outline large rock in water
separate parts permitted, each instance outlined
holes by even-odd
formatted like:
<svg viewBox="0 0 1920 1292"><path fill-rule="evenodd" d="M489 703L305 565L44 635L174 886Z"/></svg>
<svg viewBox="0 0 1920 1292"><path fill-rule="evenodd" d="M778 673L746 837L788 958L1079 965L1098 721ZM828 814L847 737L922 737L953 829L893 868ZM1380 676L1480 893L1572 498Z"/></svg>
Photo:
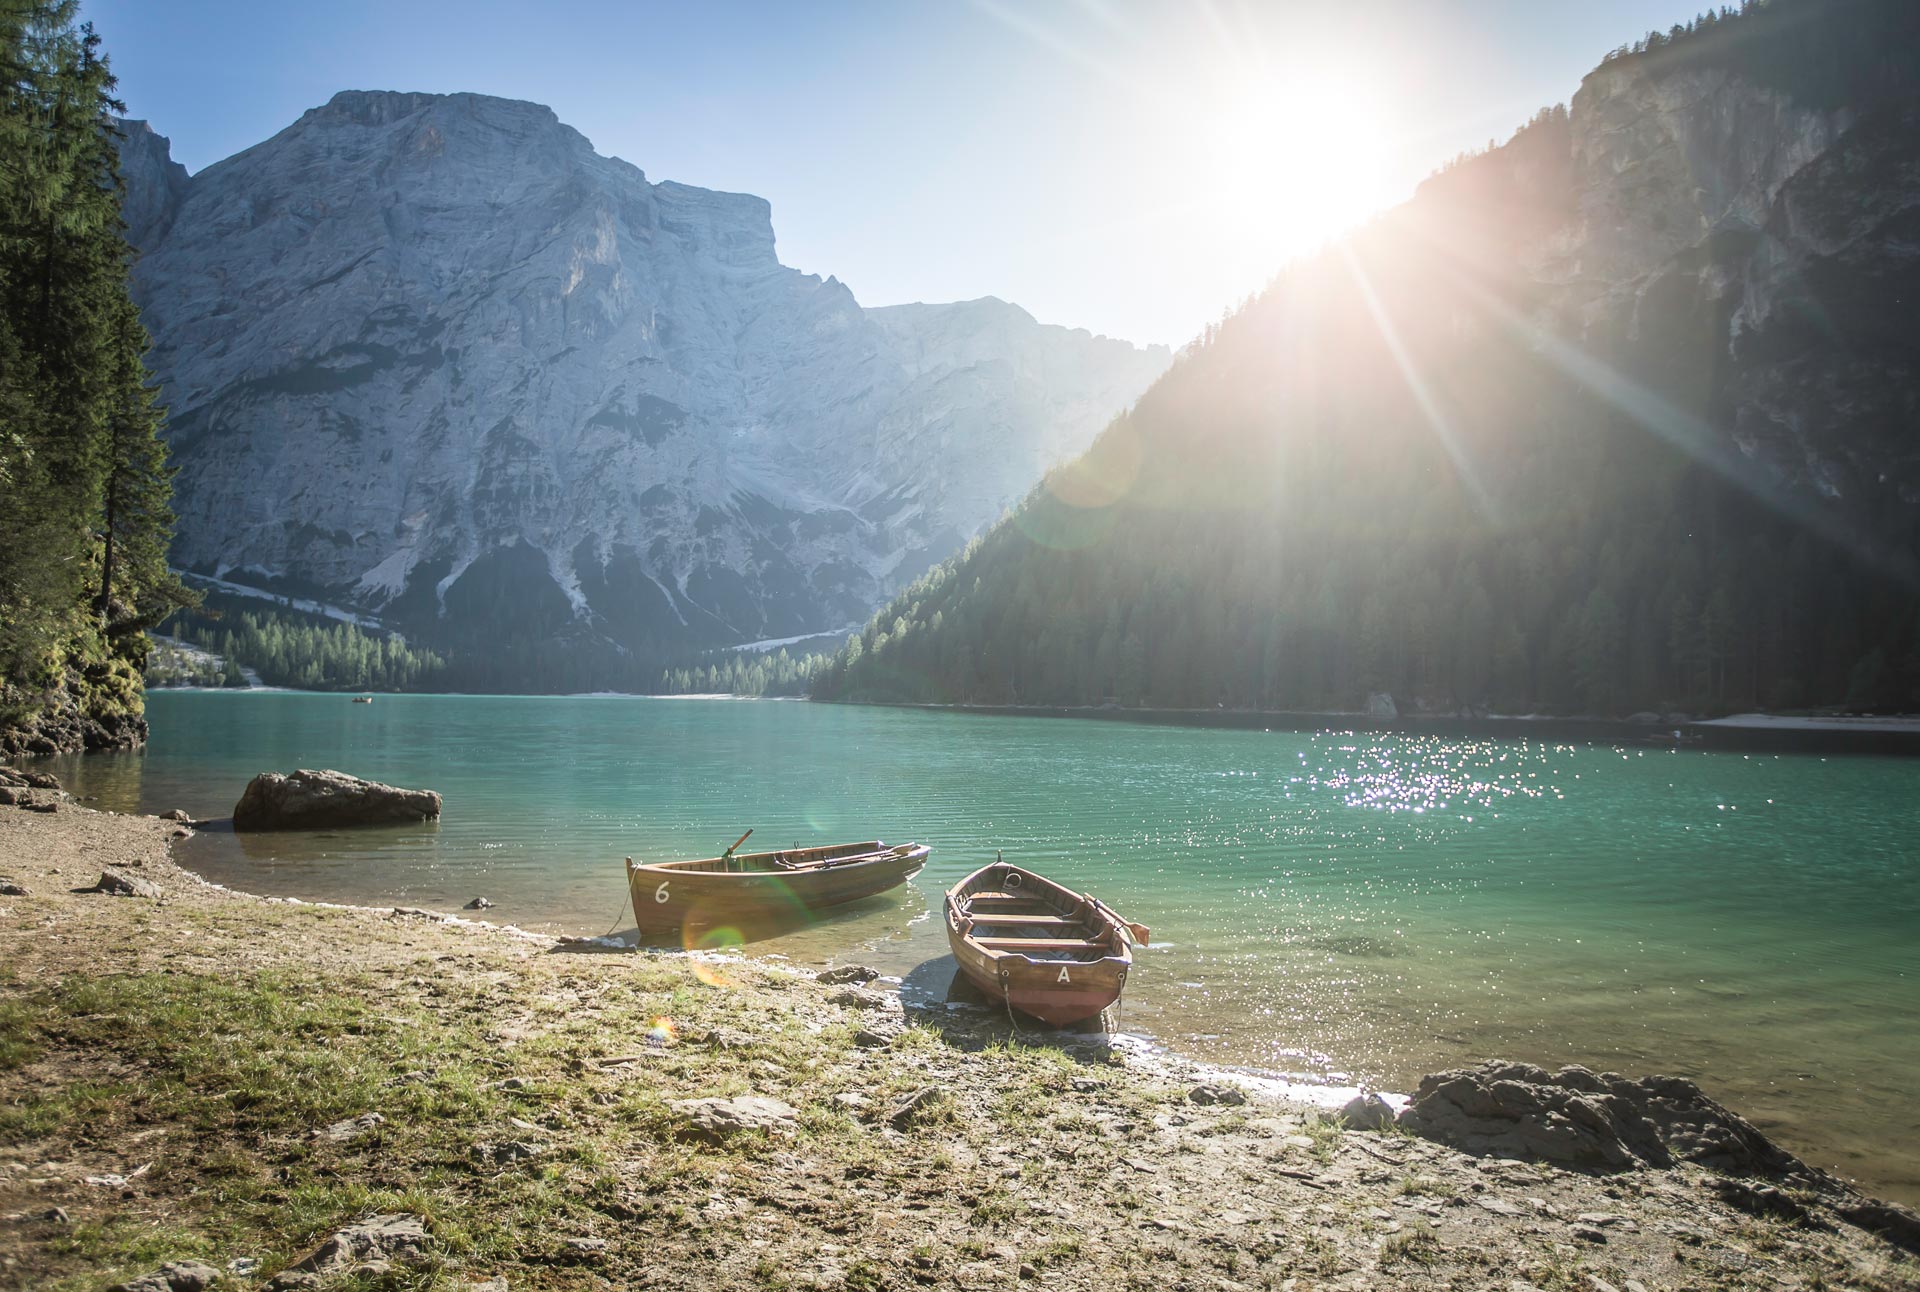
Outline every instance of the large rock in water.
<svg viewBox="0 0 1920 1292"><path fill-rule="evenodd" d="M1421 1135L1470 1152L1546 1161L1586 1169L1669 1167L1682 1160L1726 1172L1783 1176L1808 1172L1803 1163L1771 1142L1748 1122L1705 1095L1691 1080L1653 1075L1635 1080L1571 1065L1554 1074L1530 1064L1496 1060L1424 1077L1398 1123Z"/></svg>
<svg viewBox="0 0 1920 1292"><path fill-rule="evenodd" d="M234 827L239 830L307 829L359 825L411 823L440 817L443 797L435 791L399 788L354 777L337 771L300 769L289 775L262 773L250 782L233 812Z"/></svg>

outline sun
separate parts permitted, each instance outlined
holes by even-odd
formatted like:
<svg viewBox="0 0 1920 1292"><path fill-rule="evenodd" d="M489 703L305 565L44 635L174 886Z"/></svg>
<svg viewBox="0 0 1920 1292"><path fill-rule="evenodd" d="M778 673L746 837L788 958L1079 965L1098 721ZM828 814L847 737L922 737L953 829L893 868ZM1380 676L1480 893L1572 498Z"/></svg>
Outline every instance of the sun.
<svg viewBox="0 0 1920 1292"><path fill-rule="evenodd" d="M1316 75L1272 78L1242 84L1219 96L1206 122L1208 159L1218 199L1230 204L1232 219L1252 248L1281 259L1305 252L1363 221L1389 204L1390 143L1376 99L1354 78Z"/></svg>

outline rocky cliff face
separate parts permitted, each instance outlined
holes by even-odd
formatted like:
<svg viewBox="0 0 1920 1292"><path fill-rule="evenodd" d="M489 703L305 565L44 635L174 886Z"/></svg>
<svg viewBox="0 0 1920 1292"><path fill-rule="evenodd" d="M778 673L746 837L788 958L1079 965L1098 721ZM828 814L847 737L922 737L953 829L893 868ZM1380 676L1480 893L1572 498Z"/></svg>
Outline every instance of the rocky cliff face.
<svg viewBox="0 0 1920 1292"><path fill-rule="evenodd" d="M189 177L185 168L170 157L170 140L156 133L146 121L132 120L121 123L120 168L126 188L121 213L126 223L129 242L136 247L157 246L167 233L188 187Z"/></svg>
<svg viewBox="0 0 1920 1292"><path fill-rule="evenodd" d="M1920 225L1920 119L1910 103L1822 106L1722 69L1628 65L1589 75L1573 103L1573 159L1582 197L1578 236L1583 271L1608 281L1601 316L1613 323L1640 368L1678 378L1676 359L1692 364L1702 416L1760 476L1798 494L1872 507L1884 483L1906 504L1920 502L1920 453L1906 430L1920 413L1912 340L1900 318L1920 284L1920 252L1911 235Z"/></svg>
<svg viewBox="0 0 1920 1292"><path fill-rule="evenodd" d="M1804 75L1760 76L1741 64L1758 41L1750 32L1743 40L1703 36L1652 54L1611 60L1586 77L1567 112L1543 119L1510 144L1430 183L1402 218L1417 223L1435 218L1535 304L1539 324L1636 381L1679 415L1671 430L1758 489L1874 510L1920 503L1920 447L1906 431L1920 416L1913 336L1905 321L1920 278L1920 96L1898 76L1855 65L1843 94L1811 93ZM1889 63L1909 66L1912 37L1887 34ZM1828 22L1860 17L1843 5Z"/></svg>
<svg viewBox="0 0 1920 1292"><path fill-rule="evenodd" d="M259 145L186 179L150 128L129 122L124 154L139 299L171 416L182 567L247 585L322 597L453 647L578 643L612 660L833 628L859 619L895 587L951 552L1024 492L1046 464L1080 450L1168 364L1168 353L1044 325L998 300L865 311L845 285L781 266L765 200L649 180L535 105L480 96L345 92Z"/></svg>

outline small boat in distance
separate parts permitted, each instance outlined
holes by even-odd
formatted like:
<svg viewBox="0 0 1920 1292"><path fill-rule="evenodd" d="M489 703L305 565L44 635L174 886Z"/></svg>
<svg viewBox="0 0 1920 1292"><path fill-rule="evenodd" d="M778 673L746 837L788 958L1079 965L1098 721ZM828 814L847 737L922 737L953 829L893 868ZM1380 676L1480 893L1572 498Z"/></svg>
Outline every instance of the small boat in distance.
<svg viewBox="0 0 1920 1292"><path fill-rule="evenodd" d="M947 892L945 906L950 946L962 973L989 997L1057 1027L1095 1018L1121 996L1131 967L1131 943L1148 944L1149 930L1126 921L1104 903L999 858L967 877Z"/></svg>
<svg viewBox="0 0 1920 1292"><path fill-rule="evenodd" d="M365 696L357 696L353 697L351 702L357 704L369 704L373 703L373 696L369 695Z"/></svg>
<svg viewBox="0 0 1920 1292"><path fill-rule="evenodd" d="M889 890L907 881L923 867L931 849L912 843L888 846L879 840L745 855L734 852L751 833L751 829L720 857L644 865L627 858L627 876L636 923L643 936L676 935L691 946L712 929L728 928L749 939L757 930L795 927L832 908Z"/></svg>

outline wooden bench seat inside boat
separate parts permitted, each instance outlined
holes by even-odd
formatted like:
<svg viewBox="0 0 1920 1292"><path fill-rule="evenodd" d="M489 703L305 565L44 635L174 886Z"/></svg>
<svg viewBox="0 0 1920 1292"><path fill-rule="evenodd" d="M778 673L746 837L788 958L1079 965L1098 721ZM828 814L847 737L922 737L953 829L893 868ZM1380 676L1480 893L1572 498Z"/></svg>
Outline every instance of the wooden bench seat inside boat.
<svg viewBox="0 0 1920 1292"><path fill-rule="evenodd" d="M1063 920L1075 920L1082 912L1074 912L1070 916L1051 903L1029 897L1004 897L986 902L968 902L968 914L975 916L1057 916Z"/></svg>
<svg viewBox="0 0 1920 1292"><path fill-rule="evenodd" d="M1001 925L1048 925L1085 927L1082 921L1057 914L1033 914L993 911L974 914L975 923Z"/></svg>
<svg viewBox="0 0 1920 1292"><path fill-rule="evenodd" d="M980 945L991 949L1015 951L1043 951L1106 950L1106 942L1080 938L975 937L974 941Z"/></svg>

